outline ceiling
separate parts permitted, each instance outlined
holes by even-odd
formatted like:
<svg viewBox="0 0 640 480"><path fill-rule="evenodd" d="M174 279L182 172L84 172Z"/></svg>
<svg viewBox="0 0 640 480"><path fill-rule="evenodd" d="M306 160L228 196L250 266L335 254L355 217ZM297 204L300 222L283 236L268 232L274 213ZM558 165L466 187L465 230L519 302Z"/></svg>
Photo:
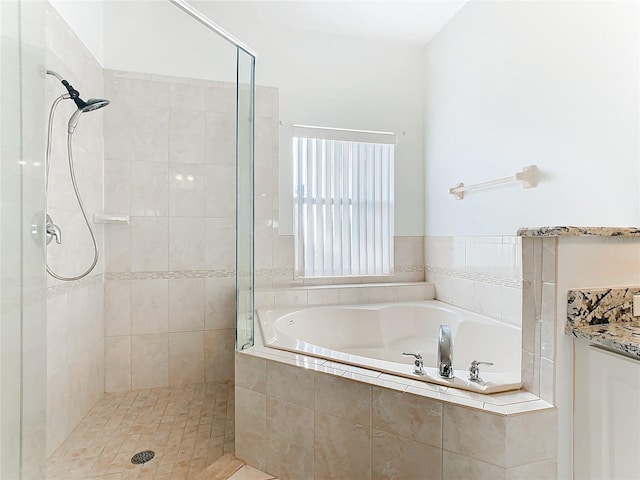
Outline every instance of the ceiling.
<svg viewBox="0 0 640 480"><path fill-rule="evenodd" d="M192 4L214 20L230 15L243 17L255 22L277 26L348 36L369 40L377 40L414 46L423 45L430 41L442 28L465 4L467 0L368 1L330 1L308 0L282 1L243 1L191 0Z"/></svg>

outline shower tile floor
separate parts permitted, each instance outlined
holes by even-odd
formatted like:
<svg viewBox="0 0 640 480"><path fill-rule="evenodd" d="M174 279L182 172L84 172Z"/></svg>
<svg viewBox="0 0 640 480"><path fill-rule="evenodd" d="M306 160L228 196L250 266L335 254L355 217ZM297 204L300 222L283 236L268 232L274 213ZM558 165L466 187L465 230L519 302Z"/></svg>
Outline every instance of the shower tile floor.
<svg viewBox="0 0 640 480"><path fill-rule="evenodd" d="M47 465L47 480L69 479L88 479L115 480L138 479L173 480L193 479L209 465L226 453L234 453L234 388L231 382L217 383L203 384L132 391L106 394L90 411L49 459ZM142 450L153 450L156 456L147 463L140 465L130 463L131 456Z"/></svg>

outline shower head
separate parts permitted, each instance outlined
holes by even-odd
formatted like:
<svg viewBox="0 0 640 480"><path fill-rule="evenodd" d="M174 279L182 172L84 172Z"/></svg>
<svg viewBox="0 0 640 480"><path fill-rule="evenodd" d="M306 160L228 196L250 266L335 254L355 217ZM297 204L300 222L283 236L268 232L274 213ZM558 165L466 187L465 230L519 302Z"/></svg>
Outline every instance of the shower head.
<svg viewBox="0 0 640 480"><path fill-rule="evenodd" d="M108 105L111 101L103 99L96 99L92 98L85 102L78 98L83 106L79 107L70 118L68 124L68 133L73 134L77 124L82 113L89 112L100 109Z"/></svg>
<svg viewBox="0 0 640 480"><path fill-rule="evenodd" d="M93 111L104 107L109 105L110 101L105 99L100 99L91 98L86 101L85 106L80 109L83 113Z"/></svg>
<svg viewBox="0 0 640 480"><path fill-rule="evenodd" d="M87 101L82 100L78 91L64 79L61 75L54 71L50 70L46 70L46 73L55 77L59 80L67 90L69 96L65 98L71 98L77 106L77 110L71 117L68 124L68 131L71 135L73 133L82 113L93 111L107 106L110 102L104 99L97 99L91 98Z"/></svg>

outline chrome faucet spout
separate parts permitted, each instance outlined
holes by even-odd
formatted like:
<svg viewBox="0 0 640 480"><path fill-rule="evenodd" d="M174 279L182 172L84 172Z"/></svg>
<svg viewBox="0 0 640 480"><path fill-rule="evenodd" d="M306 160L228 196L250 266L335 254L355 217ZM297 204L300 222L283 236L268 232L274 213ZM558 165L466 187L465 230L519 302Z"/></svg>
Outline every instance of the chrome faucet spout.
<svg viewBox="0 0 640 480"><path fill-rule="evenodd" d="M451 331L448 325L440 325L437 358L437 363L440 377L445 378L454 378L453 359L453 345Z"/></svg>

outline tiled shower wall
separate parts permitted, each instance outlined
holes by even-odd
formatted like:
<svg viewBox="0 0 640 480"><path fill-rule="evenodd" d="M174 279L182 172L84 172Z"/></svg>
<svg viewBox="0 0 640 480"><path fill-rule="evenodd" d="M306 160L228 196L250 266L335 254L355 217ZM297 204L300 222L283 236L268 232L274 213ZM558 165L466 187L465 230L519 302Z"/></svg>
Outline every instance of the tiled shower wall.
<svg viewBox="0 0 640 480"><path fill-rule="evenodd" d="M47 454L51 453L66 437L104 392L103 262L101 257L96 267L86 279L72 282L61 282L48 276L47 315ZM75 199L69 173L66 148L68 119L76 109L71 100L64 100L58 107L52 135L52 154L47 202L49 213L62 230L62 245L57 245L54 240L47 249L49 266L58 274L69 277L77 275L86 270L93 260L93 249L91 239ZM103 96L102 68L53 8L46 2L46 25L47 69L58 72L80 91L83 98ZM82 115L73 137L73 151L79 188L89 215L102 212L103 180L103 110ZM66 90L54 76L46 76L47 102L41 115L47 115L52 102ZM103 229L101 225L93 225L97 239L99 251L103 252Z"/></svg>
<svg viewBox="0 0 640 480"><path fill-rule="evenodd" d="M521 238L514 236L439 237L427 236L425 240L425 269L426 281L436 284L436 299L519 326L522 322L522 245Z"/></svg>
<svg viewBox="0 0 640 480"><path fill-rule="evenodd" d="M105 224L106 250L105 317L106 347L105 388L106 392L233 379L235 328L235 84L105 70L105 94L113 103L105 114L105 212L118 215L130 215L130 224ZM271 158L273 148L265 138L275 135L270 130L277 122L273 89L258 89L256 158Z"/></svg>

